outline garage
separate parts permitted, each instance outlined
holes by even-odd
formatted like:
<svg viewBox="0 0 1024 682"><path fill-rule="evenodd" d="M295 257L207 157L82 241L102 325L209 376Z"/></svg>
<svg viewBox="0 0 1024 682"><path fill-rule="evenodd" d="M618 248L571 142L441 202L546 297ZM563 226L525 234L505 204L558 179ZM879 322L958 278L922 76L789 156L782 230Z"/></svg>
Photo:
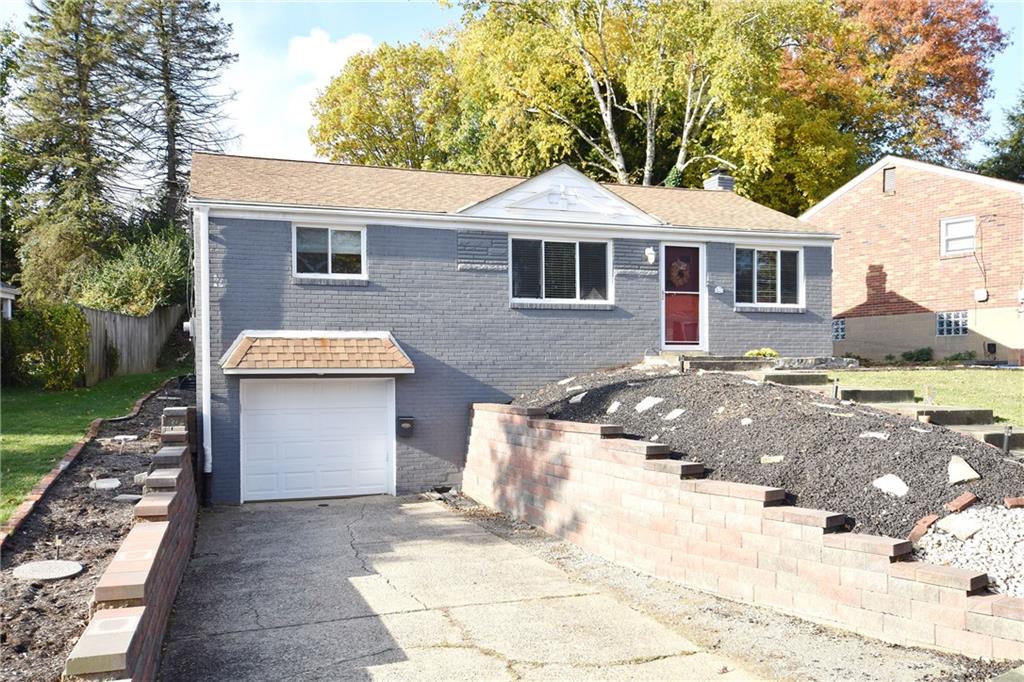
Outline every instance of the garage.
<svg viewBox="0 0 1024 682"><path fill-rule="evenodd" d="M394 378L354 379L294 379L263 378L241 380L240 398L241 402L242 501L315 498L390 493L394 493Z"/></svg>

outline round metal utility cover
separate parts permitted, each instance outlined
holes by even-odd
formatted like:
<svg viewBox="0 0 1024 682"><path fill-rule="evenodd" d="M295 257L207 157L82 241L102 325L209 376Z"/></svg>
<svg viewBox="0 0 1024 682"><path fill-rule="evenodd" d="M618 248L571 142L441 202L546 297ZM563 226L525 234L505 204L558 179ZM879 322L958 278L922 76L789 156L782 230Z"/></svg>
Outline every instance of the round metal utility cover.
<svg viewBox="0 0 1024 682"><path fill-rule="evenodd" d="M112 490L118 488L121 484L118 478L104 478L102 479L97 479L89 482L89 487L99 490Z"/></svg>
<svg viewBox="0 0 1024 682"><path fill-rule="evenodd" d="M25 563L13 569L13 575L16 579L27 580L58 580L76 575L82 571L82 565L76 561L58 560L44 560Z"/></svg>

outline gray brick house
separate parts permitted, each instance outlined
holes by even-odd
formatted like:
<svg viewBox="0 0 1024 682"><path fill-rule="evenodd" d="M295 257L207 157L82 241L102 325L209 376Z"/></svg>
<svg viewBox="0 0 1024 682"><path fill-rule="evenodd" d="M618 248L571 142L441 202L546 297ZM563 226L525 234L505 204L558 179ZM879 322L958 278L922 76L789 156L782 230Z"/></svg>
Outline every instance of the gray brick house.
<svg viewBox="0 0 1024 682"><path fill-rule="evenodd" d="M194 320L205 466L214 503L414 491L458 483L466 447L471 402L502 402L538 385L578 373L635 362L650 350L733 356L764 345L790 356L830 355L832 234L735 195L728 175L711 176L705 190L599 184L565 165L528 179L200 154L194 155L191 190L195 240L196 302Z"/></svg>

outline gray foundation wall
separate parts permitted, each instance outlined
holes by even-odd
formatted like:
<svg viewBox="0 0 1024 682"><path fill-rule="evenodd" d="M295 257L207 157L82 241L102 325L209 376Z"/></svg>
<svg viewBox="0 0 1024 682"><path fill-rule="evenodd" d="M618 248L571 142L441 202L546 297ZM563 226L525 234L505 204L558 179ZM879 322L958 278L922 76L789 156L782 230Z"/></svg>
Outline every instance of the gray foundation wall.
<svg viewBox="0 0 1024 682"><path fill-rule="evenodd" d="M397 488L401 494L459 482L467 445L471 402L505 402L524 391L570 375L633 362L660 345L661 301L657 265L647 265L643 252L657 241L616 240L614 245L615 305L605 309L512 308L509 303L506 234L372 225L367 227L368 282L299 279L291 274L291 225L287 222L210 218L210 315L212 500L229 503L239 501L239 378L221 373L218 360L243 329L389 330L413 360L416 372L396 377L396 413L417 419L414 436L397 440ZM831 346L827 311L830 306L828 283L808 284L808 298L816 296L812 312L797 315L751 314L744 316L731 311L731 244L708 244L709 293L715 282L729 280L725 295L708 294L711 353L725 354L769 344L788 354L826 354ZM810 264L813 252L822 251L827 265L828 249L809 249L807 259ZM827 277L816 264L815 278ZM715 299L729 299L730 306L720 305Z"/></svg>

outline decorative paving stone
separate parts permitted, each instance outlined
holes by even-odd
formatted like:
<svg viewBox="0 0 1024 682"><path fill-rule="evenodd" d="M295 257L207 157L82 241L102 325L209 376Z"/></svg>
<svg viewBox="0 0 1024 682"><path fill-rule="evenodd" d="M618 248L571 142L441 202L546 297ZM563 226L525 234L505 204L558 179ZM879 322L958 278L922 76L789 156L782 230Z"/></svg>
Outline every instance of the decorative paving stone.
<svg viewBox="0 0 1024 682"><path fill-rule="evenodd" d="M910 430L911 430L918 433L932 433L932 429L926 429L918 427L912 426L911 425Z"/></svg>
<svg viewBox="0 0 1024 682"><path fill-rule="evenodd" d="M846 412L828 412L830 416L847 418L854 417L854 413Z"/></svg>
<svg viewBox="0 0 1024 682"><path fill-rule="evenodd" d="M88 483L88 487L98 490L112 490L120 487L121 483L117 478L102 478L93 480Z"/></svg>
<svg viewBox="0 0 1024 682"><path fill-rule="evenodd" d="M577 385L573 386L570 386L566 388L566 393L571 393L584 390L584 387L581 385Z"/></svg>
<svg viewBox="0 0 1024 682"><path fill-rule="evenodd" d="M670 421L676 419L684 413L685 413L685 409L680 408L676 408L667 413L663 418L663 420Z"/></svg>
<svg viewBox="0 0 1024 682"><path fill-rule="evenodd" d="M982 478L962 457L955 455L951 457L948 466L948 480L950 485L975 480Z"/></svg>
<svg viewBox="0 0 1024 682"><path fill-rule="evenodd" d="M570 398L569 401L570 404L576 404L580 403L587 394L587 390L577 394Z"/></svg>
<svg viewBox="0 0 1024 682"><path fill-rule="evenodd" d="M44 560L25 563L13 569L13 576L20 580L57 580L74 576L81 572L83 567L80 563L74 561L60 560Z"/></svg>
<svg viewBox="0 0 1024 682"><path fill-rule="evenodd" d="M115 441L128 442L135 441L139 439L139 435L121 434L122 435L117 435L111 438Z"/></svg>
<svg viewBox="0 0 1024 682"><path fill-rule="evenodd" d="M759 461L763 464L771 464L782 463L785 458L781 455L774 455L770 456L762 456Z"/></svg>
<svg viewBox="0 0 1024 682"><path fill-rule="evenodd" d="M142 496L137 494L119 494L112 499L116 502L134 503L142 499Z"/></svg>
<svg viewBox="0 0 1024 682"><path fill-rule="evenodd" d="M142 472L135 475L133 480L134 480L135 485L145 485L148 476L148 472Z"/></svg>
<svg viewBox="0 0 1024 682"><path fill-rule="evenodd" d="M606 414L613 414L618 411L618 410L621 405L620 401L614 401L608 408L606 411Z"/></svg>
<svg viewBox="0 0 1024 682"><path fill-rule="evenodd" d="M744 417L746 418L742 418L740 422L742 426L748 426L752 424L754 420L748 417Z"/></svg>
<svg viewBox="0 0 1024 682"><path fill-rule="evenodd" d="M979 520L964 515L954 514L945 517L935 524L937 528L955 536L962 541L966 541L983 528L983 524Z"/></svg>
<svg viewBox="0 0 1024 682"><path fill-rule="evenodd" d="M636 412L641 413L646 411L665 400L659 397L648 396L635 406Z"/></svg>
<svg viewBox="0 0 1024 682"><path fill-rule="evenodd" d="M559 381L558 380L558 385L565 385L571 383L576 377L577 376L572 376Z"/></svg>
<svg viewBox="0 0 1024 682"><path fill-rule="evenodd" d="M889 440L889 434L884 432L869 431L860 434L859 438L872 438L882 440Z"/></svg>
<svg viewBox="0 0 1024 682"><path fill-rule="evenodd" d="M903 480L894 474L887 474L872 481L873 486L885 493L897 497L904 497L910 489Z"/></svg>
<svg viewBox="0 0 1024 682"><path fill-rule="evenodd" d="M978 501L978 497L974 494L970 492L965 492L949 502L945 504L945 508L949 511L955 513L959 513L973 504Z"/></svg>

